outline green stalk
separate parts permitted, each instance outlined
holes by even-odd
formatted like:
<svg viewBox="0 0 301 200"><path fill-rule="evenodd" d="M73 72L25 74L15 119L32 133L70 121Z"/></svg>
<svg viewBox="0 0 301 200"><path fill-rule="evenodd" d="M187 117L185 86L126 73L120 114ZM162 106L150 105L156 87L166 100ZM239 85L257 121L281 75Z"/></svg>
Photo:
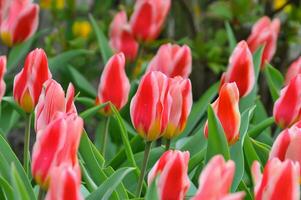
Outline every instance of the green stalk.
<svg viewBox="0 0 301 200"><path fill-rule="evenodd" d="M24 169L27 175L29 172L29 164L30 154L29 149L30 141L31 121L32 117L32 113L28 114L30 115L26 115L26 124L25 131L24 142L24 146L23 155L24 153L23 160L24 158L23 165Z"/></svg>
<svg viewBox="0 0 301 200"><path fill-rule="evenodd" d="M142 166L141 171L139 178L136 194L137 197L139 198L141 194L143 182L145 174L148 161L151 148L152 141L151 143L151 141L147 141L146 144L144 154L144 158Z"/></svg>
<svg viewBox="0 0 301 200"><path fill-rule="evenodd" d="M171 139L166 139L165 150L166 151L168 151L170 148Z"/></svg>
<svg viewBox="0 0 301 200"><path fill-rule="evenodd" d="M103 143L101 152L104 158L105 158L106 148L107 141L109 129L110 117L108 117L110 116L106 117L105 122L105 131L103 135Z"/></svg>
<svg viewBox="0 0 301 200"><path fill-rule="evenodd" d="M39 186L38 196L37 200L43 200L45 195L45 191L40 187Z"/></svg>

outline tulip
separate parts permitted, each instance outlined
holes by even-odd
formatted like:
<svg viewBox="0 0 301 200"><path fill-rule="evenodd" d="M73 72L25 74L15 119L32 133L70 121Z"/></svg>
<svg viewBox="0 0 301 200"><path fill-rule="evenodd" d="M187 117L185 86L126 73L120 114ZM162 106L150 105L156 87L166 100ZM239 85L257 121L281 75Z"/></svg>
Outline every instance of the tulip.
<svg viewBox="0 0 301 200"><path fill-rule="evenodd" d="M23 42L29 39L36 31L38 26L39 16L39 8L38 4L33 3L29 0L11 0L9 1L5 0L0 2L5 5L1 5L0 12L1 16L0 23L1 23L0 28L0 32L2 40L7 46L12 46L19 43Z"/></svg>
<svg viewBox="0 0 301 200"><path fill-rule="evenodd" d="M192 64L192 59L191 52L190 48L186 45L180 46L176 44L172 45L173 44L165 44L160 47L157 53L153 59L149 63L147 71L160 71L169 77L181 76L184 78L188 78L191 72Z"/></svg>
<svg viewBox="0 0 301 200"><path fill-rule="evenodd" d="M125 71L125 58L123 53L120 53L113 55L107 63L105 67L101 76L99 85L98 90L98 95L96 99L97 104L105 103L110 101L118 110L122 109L127 102L130 88L130 84ZM103 110L104 114L109 115L111 111L108 105Z"/></svg>
<svg viewBox="0 0 301 200"><path fill-rule="evenodd" d="M139 134L148 141L152 141L162 136L167 126L168 121L171 108L171 103L172 99L168 91L168 79L163 73L159 72L148 72L142 79L136 93L132 99L130 107L131 120L138 133Z"/></svg>
<svg viewBox="0 0 301 200"><path fill-rule="evenodd" d="M201 200L205 199L212 200L220 200L225 199L238 200L242 200L244 196L244 192L240 192L232 194L228 194L231 187L234 176L235 170L235 163L231 160L226 162L221 155L216 155L210 160L203 170L199 178L199 187L195 195L192 200Z"/></svg>
<svg viewBox="0 0 301 200"><path fill-rule="evenodd" d="M250 93L254 86L255 82L255 76L253 62L252 54L251 53L246 42L242 41L237 44L237 45L232 54L229 60L229 63L227 71L223 74L221 82L221 87L226 81L227 83L234 82L235 82L237 86L239 91L240 97L244 97L248 95Z"/></svg>
<svg viewBox="0 0 301 200"><path fill-rule="evenodd" d="M261 69L263 69L265 65L265 62L270 62L272 59L276 51L278 35L280 30L280 20L277 18L271 21L267 16L264 16L256 22L252 28L251 35L248 37L247 42L252 53L253 53L262 45L264 45L264 48L261 63Z"/></svg>
<svg viewBox="0 0 301 200"><path fill-rule="evenodd" d="M83 128L83 120L75 114L70 114L60 113L58 117L47 125L45 129L40 130L37 135L37 139L35 144L34 144L32 156L32 174L38 184L45 189L48 188L49 182L51 178L51 170L61 164L66 162L73 166L74 166L78 163L77 156L77 152Z"/></svg>
<svg viewBox="0 0 301 200"><path fill-rule="evenodd" d="M0 103L5 93L6 89L6 85L3 79L4 79L4 75L6 72L6 65L7 61L6 56L0 56Z"/></svg>
<svg viewBox="0 0 301 200"><path fill-rule="evenodd" d="M51 79L47 81L46 81L44 85L44 88L39 98L39 100L35 110L35 126L36 132L39 132L39 130L44 129L55 117L57 113L57 112L72 113L77 113L76 109L74 105L74 88L72 84L69 84L69 87L68 87L66 99L65 98L65 93L60 84L55 81L56 80Z"/></svg>
<svg viewBox="0 0 301 200"><path fill-rule="evenodd" d="M285 79L285 83L286 85L289 84L289 83L296 75L301 74L301 56L291 64L286 74Z"/></svg>
<svg viewBox="0 0 301 200"><path fill-rule="evenodd" d="M278 136L273 144L270 154L269 159L277 158L282 161L289 159L293 161L299 162L299 166L301 163L301 149L300 145L301 139L301 131L300 127L295 126L291 127L291 128L283 130Z"/></svg>
<svg viewBox="0 0 301 200"><path fill-rule="evenodd" d="M120 12L116 14L112 22L111 22L109 35L110 37L110 46L117 52L123 52L125 56L127 59L132 61L136 58L138 51L138 44L132 34L130 26L127 21L127 17L125 12L124 11L120 11Z"/></svg>
<svg viewBox="0 0 301 200"><path fill-rule="evenodd" d="M36 49L29 53L26 58L24 68L15 76L13 92L15 101L19 104L24 111L29 113L33 111L38 101L44 82L51 78L51 74L48 68L48 64L47 57L43 49Z"/></svg>
<svg viewBox="0 0 301 200"><path fill-rule="evenodd" d="M254 183L255 187L254 186L255 200L263 200L267 199L274 200L272 199L293 200L300 200L299 182L300 174L299 164L294 162L290 160L287 160L283 162L276 158L272 158L274 159L269 160L266 165L264 169L263 174L261 174L260 169L260 164L256 160L253 164L251 169Z"/></svg>
<svg viewBox="0 0 301 200"><path fill-rule="evenodd" d="M239 110L239 92L236 83L225 83L221 88L219 92L219 96L216 101L212 104L213 109L219 120L224 130L227 140L229 144L234 144L239 138L239 131L241 118ZM208 137L208 121L207 121L204 128L204 132L206 137Z"/></svg>
<svg viewBox="0 0 301 200"><path fill-rule="evenodd" d="M286 86L281 90L280 95L280 96L274 105L273 113L275 120L275 121L280 127L284 128L289 127L299 120L300 119L301 101L301 92L300 88L301 80L301 75L298 75L292 79L287 86Z"/></svg>
<svg viewBox="0 0 301 200"><path fill-rule="evenodd" d="M160 33L161 29L166 18L168 14L171 4L171 0L138 0L140 1L136 1L134 12L131 17L130 22L131 27L132 31L136 38L141 39L139 40L150 41L156 39Z"/></svg>
<svg viewBox="0 0 301 200"><path fill-rule="evenodd" d="M167 127L163 137L169 139L173 138L179 135L184 129L186 125L187 119L189 115L192 105L192 98L191 83L189 79L184 79L180 76L170 79L170 84L169 89L172 100L170 114Z"/></svg>
<svg viewBox="0 0 301 200"><path fill-rule="evenodd" d="M80 192L81 184L81 180L80 169L78 165L74 167L71 166L67 164L63 164L53 169L51 173L51 179L49 188L45 199L48 200L62 200L66 199L71 200L82 200L84 199L81 194Z"/></svg>
<svg viewBox="0 0 301 200"><path fill-rule="evenodd" d="M158 192L161 200L167 200L171 199L176 200L180 200L184 199L185 195L189 188L190 184L189 178L187 173L188 169L188 164L190 155L188 151L183 152L176 150L167 150L156 163L149 173L148 178L148 184L150 185L155 179L158 174L160 174L158 181Z"/></svg>

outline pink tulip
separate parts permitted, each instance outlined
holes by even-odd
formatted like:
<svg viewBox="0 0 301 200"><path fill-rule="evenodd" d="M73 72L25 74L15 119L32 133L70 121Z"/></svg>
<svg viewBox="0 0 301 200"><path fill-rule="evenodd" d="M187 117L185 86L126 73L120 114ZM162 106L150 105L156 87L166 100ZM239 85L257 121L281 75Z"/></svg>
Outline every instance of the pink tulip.
<svg viewBox="0 0 301 200"><path fill-rule="evenodd" d="M292 80L296 75L301 74L301 56L290 65L285 77L285 83L286 85L289 84L290 80Z"/></svg>
<svg viewBox="0 0 301 200"><path fill-rule="evenodd" d="M158 174L160 174L158 181L158 192L161 200L180 200L184 199L185 195L189 188L190 184L189 178L187 173L188 169L188 164L190 155L188 151L183 152L176 150L167 150L156 163L149 173L148 178L148 184L150 185L155 179Z"/></svg>
<svg viewBox="0 0 301 200"><path fill-rule="evenodd" d="M77 113L76 109L74 105L74 88L72 84L69 84L69 85L66 98L65 97L65 93L63 89L59 83L52 79L50 79L44 84L44 88L39 98L39 100L35 110L35 126L36 132L39 132L39 130L43 129L53 120L57 113L57 112L72 113Z"/></svg>
<svg viewBox="0 0 301 200"><path fill-rule="evenodd" d="M130 22L131 27L133 33L138 39L148 41L156 39L160 33L161 29L168 14L171 4L171 0L138 0L135 4L134 12L131 17Z"/></svg>
<svg viewBox="0 0 301 200"><path fill-rule="evenodd" d="M36 49L29 53L26 58L24 68L15 76L13 92L15 101L22 107L25 112L32 112L38 101L42 88L43 84L52 76L48 68L48 64L47 57L43 49Z"/></svg>
<svg viewBox="0 0 301 200"><path fill-rule="evenodd" d="M97 104L108 102L110 101L118 110L122 109L127 102L130 88L130 84L127 76L125 72L125 58L123 53L118 53L111 57L107 63L105 67L101 76L98 91L98 95L96 101ZM104 113L108 115L111 111L109 105L103 109Z"/></svg>
<svg viewBox="0 0 301 200"><path fill-rule="evenodd" d="M255 82L255 77L253 61L252 55L250 51L246 42L242 41L237 44L237 45L232 54L229 60L229 63L227 71L223 74L221 82L221 87L225 82L229 83L232 82L236 83L239 90L240 97L244 97L248 95L250 93L254 86Z"/></svg>
<svg viewBox="0 0 301 200"><path fill-rule="evenodd" d="M241 118L239 110L239 92L236 83L225 83L221 88L219 93L219 97L217 99L212 105L213 109L217 116L224 130L227 140L229 144L234 144L239 138L239 130L240 126ZM204 132L206 137L208 137L208 121L207 121L204 128Z"/></svg>
<svg viewBox="0 0 301 200"><path fill-rule="evenodd" d="M150 61L147 71L160 71L169 77L181 76L184 78L188 78L191 72L192 64L192 59L191 52L190 48L186 45L180 46L176 44L173 45L169 43L161 46L158 51L154 58Z"/></svg>
<svg viewBox="0 0 301 200"><path fill-rule="evenodd" d="M286 86L281 90L280 95L280 96L274 105L273 113L275 121L280 127L284 128L289 127L294 124L294 123L300 119L301 103L301 92L300 88L301 82L301 75L298 75L292 79L287 86Z"/></svg>
<svg viewBox="0 0 301 200"><path fill-rule="evenodd" d="M73 166L78 164L77 156L77 152L83 128L83 120L75 114L70 114L68 115L64 113L58 113L57 118L48 124L46 128L39 131L36 142L33 147L32 160L32 174L36 181L41 187L46 188L48 187L50 179L51 170L56 167L63 163L67 163Z"/></svg>
<svg viewBox="0 0 301 200"><path fill-rule="evenodd" d="M199 186L198 190L192 200L224 200L228 199L235 200L242 200L244 196L244 192L240 192L232 194L228 194L231 187L234 176L235 170L235 163L231 160L226 162L221 155L215 155L209 162L205 167L202 172L199 178Z"/></svg>
<svg viewBox="0 0 301 200"><path fill-rule="evenodd" d="M7 61L6 56L0 56L0 103L5 93L6 89L6 83L4 81L4 75L6 72L6 65Z"/></svg>
<svg viewBox="0 0 301 200"><path fill-rule="evenodd" d="M159 72L148 72L142 79L135 95L132 99L130 107L131 120L138 133L144 138L149 141L155 140L161 136L164 132L166 128L168 123L171 106L172 99L168 91L168 79L163 73Z"/></svg>
<svg viewBox="0 0 301 200"><path fill-rule="evenodd" d="M263 69L265 65L265 62L270 62L272 59L276 51L278 35L280 30L280 20L277 18L271 21L267 16L265 16L261 18L253 25L251 33L247 41L249 47L253 54L261 45L264 45L264 49L261 64L261 69Z"/></svg>
<svg viewBox="0 0 301 200"><path fill-rule="evenodd" d="M12 46L19 43L23 42L29 39L36 31L38 26L39 18L39 8L38 4L33 3L29 0L1 0L0 15L1 15L0 20L0 29L1 37L4 43L8 46Z"/></svg>
<svg viewBox="0 0 301 200"><path fill-rule="evenodd" d="M260 165L256 160L253 164L251 169L254 183L255 187L254 186L255 200L279 200L277 199L286 200L299 200L300 198L299 184L300 174L299 164L289 160L282 162L276 158L269 160L266 165L262 175L260 169Z"/></svg>
<svg viewBox="0 0 301 200"><path fill-rule="evenodd" d="M187 119L189 115L192 105L192 96L191 83L189 79L182 79L184 78L177 76L179 77L171 78L169 79L170 83L169 87L169 91L172 99L170 114L167 127L163 137L169 139L173 138L179 135L184 129L186 125Z"/></svg>
<svg viewBox="0 0 301 200"><path fill-rule="evenodd" d="M138 51L138 44L132 34L130 26L127 21L127 17L125 11L120 11L120 12L116 14L110 26L110 34L109 32L110 38L110 46L117 52L123 52L125 56L127 59L132 61L136 58Z"/></svg>
<svg viewBox="0 0 301 200"><path fill-rule="evenodd" d="M48 200L82 200L84 199L81 194L80 192L81 184L81 180L80 169L78 165L74 167L71 166L67 164L63 164L59 166L54 168L51 173L51 179L49 188L45 199Z"/></svg>

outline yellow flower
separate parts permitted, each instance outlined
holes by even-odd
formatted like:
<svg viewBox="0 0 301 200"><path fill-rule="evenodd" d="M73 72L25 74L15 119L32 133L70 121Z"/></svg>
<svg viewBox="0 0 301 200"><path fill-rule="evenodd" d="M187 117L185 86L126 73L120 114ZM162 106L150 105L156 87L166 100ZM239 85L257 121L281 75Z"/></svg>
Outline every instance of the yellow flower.
<svg viewBox="0 0 301 200"><path fill-rule="evenodd" d="M81 37L86 39L88 38L91 31L91 26L89 22L87 21L76 21L73 25L72 29L73 33L76 37Z"/></svg>
<svg viewBox="0 0 301 200"><path fill-rule="evenodd" d="M280 9L286 2L287 4L287 0L274 0L273 2L273 6L275 10ZM287 5L283 10L285 11L283 12L290 13L292 8L291 5Z"/></svg>
<svg viewBox="0 0 301 200"><path fill-rule="evenodd" d="M59 9L59 10L64 8L65 4L65 0L40 0L40 4L41 8L46 9L54 8L55 9Z"/></svg>

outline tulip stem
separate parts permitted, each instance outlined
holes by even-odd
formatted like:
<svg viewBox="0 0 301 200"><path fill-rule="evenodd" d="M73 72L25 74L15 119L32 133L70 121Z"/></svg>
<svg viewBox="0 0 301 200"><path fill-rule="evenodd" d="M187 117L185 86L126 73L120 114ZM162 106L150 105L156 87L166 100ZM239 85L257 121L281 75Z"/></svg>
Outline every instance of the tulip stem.
<svg viewBox="0 0 301 200"><path fill-rule="evenodd" d="M38 196L37 200L42 200L43 199L45 195L45 191L40 187L39 186Z"/></svg>
<svg viewBox="0 0 301 200"><path fill-rule="evenodd" d="M153 141L146 141L146 144L144 154L144 158L142 166L141 171L139 178L137 189L136 196L139 197L140 197L142 189L143 182L145 174L148 161L151 148L152 142Z"/></svg>
<svg viewBox="0 0 301 200"><path fill-rule="evenodd" d="M170 139L166 139L165 149L167 152L170 148L171 139L170 141Z"/></svg>
<svg viewBox="0 0 301 200"><path fill-rule="evenodd" d="M106 117L105 122L105 131L103 135L103 141L102 150L101 152L104 158L105 158L106 149L106 145L108 136L109 129L110 117L108 117L110 116Z"/></svg>
<svg viewBox="0 0 301 200"><path fill-rule="evenodd" d="M25 134L24 141L23 160L24 158L23 166L26 173L27 174L29 174L29 160L30 154L29 149L30 141L31 121L32 117L32 113L30 113L30 114L26 116L26 121Z"/></svg>

